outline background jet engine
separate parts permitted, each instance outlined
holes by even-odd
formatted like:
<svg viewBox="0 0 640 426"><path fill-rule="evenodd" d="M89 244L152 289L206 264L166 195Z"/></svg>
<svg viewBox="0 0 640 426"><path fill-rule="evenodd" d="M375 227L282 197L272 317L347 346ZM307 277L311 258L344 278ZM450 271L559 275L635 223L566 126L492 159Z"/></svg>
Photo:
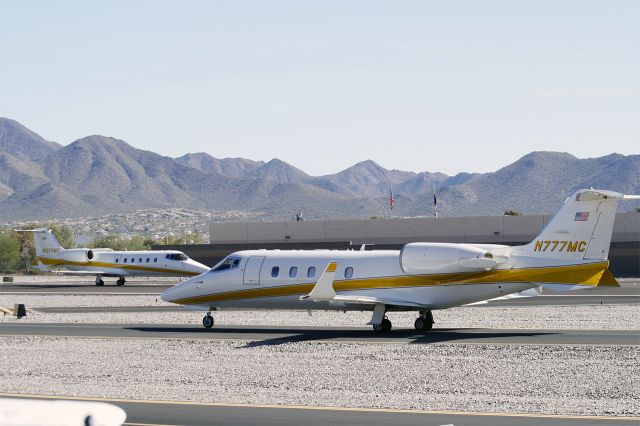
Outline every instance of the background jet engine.
<svg viewBox="0 0 640 426"><path fill-rule="evenodd" d="M70 249L64 251L63 256L66 261L75 262L79 262L83 263L85 262L89 262L93 260L95 256L94 250L81 248L82 249Z"/></svg>
<svg viewBox="0 0 640 426"><path fill-rule="evenodd" d="M494 259L492 254L486 250L469 244L435 243L410 243L402 247L400 254L400 261L402 270L407 274L413 275L422 274L445 273L465 272L477 270L489 270L495 267L499 262Z"/></svg>

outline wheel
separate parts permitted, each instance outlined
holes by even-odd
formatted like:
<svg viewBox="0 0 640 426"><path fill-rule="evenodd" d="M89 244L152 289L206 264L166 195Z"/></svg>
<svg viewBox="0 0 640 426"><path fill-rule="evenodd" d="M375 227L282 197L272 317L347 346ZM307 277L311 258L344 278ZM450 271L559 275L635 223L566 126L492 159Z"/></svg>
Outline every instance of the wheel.
<svg viewBox="0 0 640 426"><path fill-rule="evenodd" d="M122 277L121 277L117 280L116 285L119 286L123 286L125 283L125 279Z"/></svg>
<svg viewBox="0 0 640 426"><path fill-rule="evenodd" d="M210 315L208 314L203 317L203 321L202 321L205 328L209 328L213 327L214 323L214 318Z"/></svg>
<svg viewBox="0 0 640 426"><path fill-rule="evenodd" d="M388 333L390 332L392 328L392 324L391 321L386 318L382 320L382 330L384 333Z"/></svg>
<svg viewBox="0 0 640 426"><path fill-rule="evenodd" d="M426 322L421 318L417 318L414 323L415 330L422 331L425 329L425 324Z"/></svg>
<svg viewBox="0 0 640 426"><path fill-rule="evenodd" d="M378 333L385 334L390 332L392 327L391 321L386 318L384 319L383 319L381 323L376 325L373 325L373 330Z"/></svg>

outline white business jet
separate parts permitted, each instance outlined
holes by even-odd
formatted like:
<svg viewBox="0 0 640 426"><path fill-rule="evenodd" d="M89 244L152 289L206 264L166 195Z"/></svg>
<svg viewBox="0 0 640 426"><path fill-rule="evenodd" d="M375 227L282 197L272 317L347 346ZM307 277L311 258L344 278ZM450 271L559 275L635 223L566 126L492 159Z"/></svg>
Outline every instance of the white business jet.
<svg viewBox="0 0 640 426"><path fill-rule="evenodd" d="M209 329L215 323L210 311L227 308L243 309L340 310L374 311L370 323L375 331L384 333L391 331L391 323L385 316L386 311L419 311L414 327L421 331L431 330L433 322L432 311L484 301L526 291L536 293L543 285L559 290L618 284L608 269L608 253L618 200L640 198L609 191L588 189L577 191L566 200L561 208L536 239L525 246L511 246L489 244L409 243L400 250L362 251L306 250L253 250L236 252L225 258L207 273L190 279L167 290L161 296L163 300L206 310L203 325Z"/></svg>
<svg viewBox="0 0 640 426"><path fill-rule="evenodd" d="M65 249L61 246L52 231L46 228L38 228L30 230L15 230L19 232L30 232L34 234L34 242L36 254L35 262L39 270L70 275L96 275L95 284L99 286L105 285L101 277L118 277L117 286L125 285L125 277L138 276L195 276L209 271L209 267L193 260L180 251L168 250L144 251L117 251L107 248L101 248L91 249L87 248Z"/></svg>

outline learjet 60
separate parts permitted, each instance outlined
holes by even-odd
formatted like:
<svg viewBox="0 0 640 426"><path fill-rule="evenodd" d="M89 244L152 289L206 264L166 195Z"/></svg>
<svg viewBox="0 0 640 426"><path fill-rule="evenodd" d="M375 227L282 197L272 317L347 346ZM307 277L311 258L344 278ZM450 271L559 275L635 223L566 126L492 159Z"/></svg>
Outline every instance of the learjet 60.
<svg viewBox="0 0 640 426"><path fill-rule="evenodd" d="M588 189L577 191L568 198L553 218L535 239L524 246L511 246L490 244L408 243L399 250L346 251L332 250L255 250L239 251L228 256L209 271L166 290L161 296L163 300L207 311L202 324L209 329L215 323L210 311L228 308L238 309L345 310L373 311L370 323L377 332L390 332L391 324L385 314L389 311L418 311L415 328L421 331L430 330L434 322L432 311L480 302L524 292L537 293L543 287L562 289L592 288L599 285L618 285L608 268L608 254L618 200L640 199L639 197L609 191Z"/></svg>

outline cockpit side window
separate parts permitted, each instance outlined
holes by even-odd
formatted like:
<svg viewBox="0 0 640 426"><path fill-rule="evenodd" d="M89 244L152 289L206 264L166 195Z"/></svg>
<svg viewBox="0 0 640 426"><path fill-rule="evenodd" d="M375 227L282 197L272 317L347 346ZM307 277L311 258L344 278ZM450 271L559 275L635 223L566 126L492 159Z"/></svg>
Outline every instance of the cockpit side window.
<svg viewBox="0 0 640 426"><path fill-rule="evenodd" d="M240 260L239 258L233 258L227 257L211 269L211 272L216 272L231 269L237 268L239 266Z"/></svg>

